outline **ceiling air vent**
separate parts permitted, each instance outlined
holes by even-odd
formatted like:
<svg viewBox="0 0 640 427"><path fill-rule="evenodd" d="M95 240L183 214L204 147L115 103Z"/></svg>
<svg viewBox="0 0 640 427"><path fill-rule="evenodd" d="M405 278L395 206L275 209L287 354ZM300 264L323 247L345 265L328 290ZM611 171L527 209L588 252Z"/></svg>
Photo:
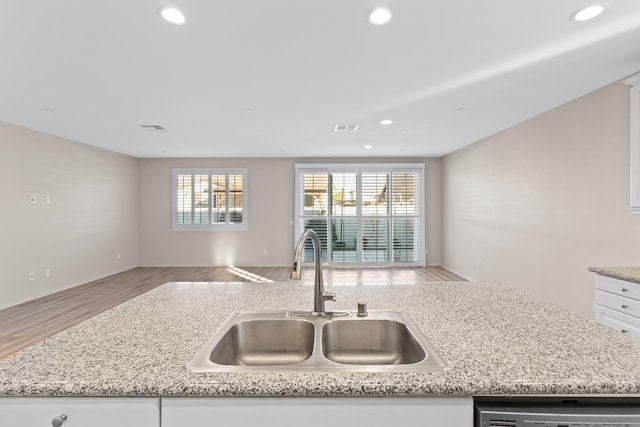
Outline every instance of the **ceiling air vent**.
<svg viewBox="0 0 640 427"><path fill-rule="evenodd" d="M140 127L146 130L151 131L167 131L167 129L159 125L152 125L142 124L144 125L140 125Z"/></svg>
<svg viewBox="0 0 640 427"><path fill-rule="evenodd" d="M335 125L335 131L338 132L353 132L357 131L359 125L355 124L337 124L339 125Z"/></svg>

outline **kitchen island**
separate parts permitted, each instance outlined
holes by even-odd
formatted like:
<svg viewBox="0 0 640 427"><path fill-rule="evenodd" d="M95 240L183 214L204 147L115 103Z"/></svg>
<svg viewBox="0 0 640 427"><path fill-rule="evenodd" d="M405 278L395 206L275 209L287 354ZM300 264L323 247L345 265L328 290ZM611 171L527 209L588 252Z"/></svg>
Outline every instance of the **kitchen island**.
<svg viewBox="0 0 640 427"><path fill-rule="evenodd" d="M383 309L404 311L424 333L448 365L445 372L421 373L330 373L323 372L267 373L190 373L184 366L234 310L309 310L312 306L312 286L304 283L168 283L79 324L22 351L0 366L0 396L391 396L458 396L520 394L640 394L640 342L506 286L468 282L433 282L418 284L331 284L326 287L337 294L337 302L327 304L333 309L355 309L358 301L366 301L370 310Z"/></svg>

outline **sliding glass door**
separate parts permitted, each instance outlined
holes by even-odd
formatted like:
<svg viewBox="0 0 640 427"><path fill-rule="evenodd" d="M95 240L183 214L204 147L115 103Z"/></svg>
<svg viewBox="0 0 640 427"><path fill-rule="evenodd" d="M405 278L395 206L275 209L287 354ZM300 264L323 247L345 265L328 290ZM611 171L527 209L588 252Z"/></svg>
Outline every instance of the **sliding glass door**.
<svg viewBox="0 0 640 427"><path fill-rule="evenodd" d="M424 265L422 232L423 228L422 185L423 167L414 165L369 165L365 167L357 165L296 165L296 195L297 237L307 229L316 230L322 242L322 259L330 265L376 266L385 265ZM313 255L311 243L306 243L304 261L312 261Z"/></svg>

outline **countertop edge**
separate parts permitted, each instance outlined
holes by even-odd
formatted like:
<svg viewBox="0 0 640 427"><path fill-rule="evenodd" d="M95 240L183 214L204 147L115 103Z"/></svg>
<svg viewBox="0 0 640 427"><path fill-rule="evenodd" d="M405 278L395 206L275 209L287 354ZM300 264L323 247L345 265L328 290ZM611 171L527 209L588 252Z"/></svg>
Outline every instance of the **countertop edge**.
<svg viewBox="0 0 640 427"><path fill-rule="evenodd" d="M588 271L595 273L602 276L608 277L631 282L640 284L640 267L628 267L623 266L619 267L588 267Z"/></svg>

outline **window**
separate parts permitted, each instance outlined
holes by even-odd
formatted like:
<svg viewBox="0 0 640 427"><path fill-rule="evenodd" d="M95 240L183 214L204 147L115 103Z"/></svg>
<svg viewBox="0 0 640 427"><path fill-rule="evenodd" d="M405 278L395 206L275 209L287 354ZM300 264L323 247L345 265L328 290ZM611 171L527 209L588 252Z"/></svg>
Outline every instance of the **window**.
<svg viewBox="0 0 640 427"><path fill-rule="evenodd" d="M314 165L298 164L296 168L296 233L298 237L307 229L314 229L322 241L322 259L330 265L376 265L424 265L424 243L423 239L424 219L422 200L424 168L423 164L333 165ZM311 243L306 243L303 261L313 261L313 254Z"/></svg>
<svg viewBox="0 0 640 427"><path fill-rule="evenodd" d="M174 191L173 216L174 230L247 230L246 190L247 169L174 169L173 174Z"/></svg>

